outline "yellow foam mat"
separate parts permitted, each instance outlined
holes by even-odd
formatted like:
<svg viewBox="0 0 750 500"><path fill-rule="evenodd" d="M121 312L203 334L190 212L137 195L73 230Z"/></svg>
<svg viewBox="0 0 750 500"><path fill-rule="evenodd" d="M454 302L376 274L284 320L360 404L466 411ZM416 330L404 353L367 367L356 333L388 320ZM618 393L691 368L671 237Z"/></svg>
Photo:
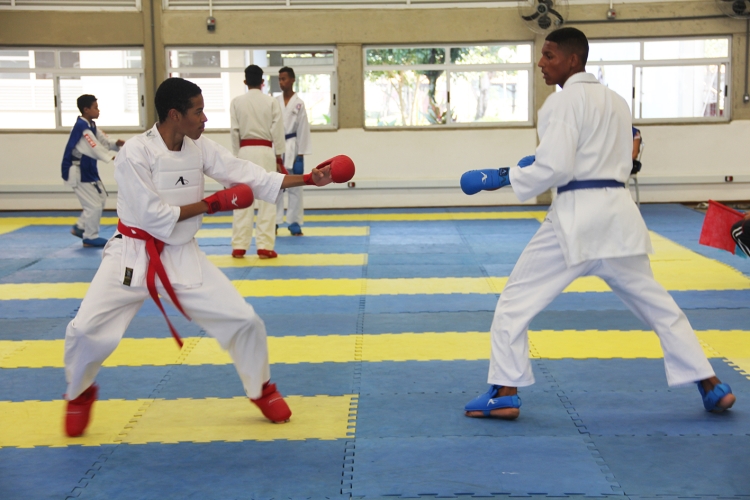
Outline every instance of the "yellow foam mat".
<svg viewBox="0 0 750 500"><path fill-rule="evenodd" d="M334 226L326 227L314 226L312 227L304 226L303 229L304 236L317 237L325 236L329 237L336 236L365 236L369 235L369 226ZM232 229L228 228L226 229L202 229L197 232L196 238L231 238L232 234ZM285 228L280 228L276 237L293 237Z"/></svg>
<svg viewBox="0 0 750 500"><path fill-rule="evenodd" d="M370 362L393 361L466 360L489 359L490 337L488 332L429 332L370 335L343 335L268 337L270 362L276 364L351 362L359 359ZM656 333L645 331L545 330L529 332L532 356L549 359L576 358L662 358L662 353ZM176 364L196 365L231 364L230 356L210 337L185 338L185 346L181 352L171 338L124 339L112 355L105 361L104 366L160 366ZM0 352L7 353L0 361L0 368L22 368L63 367L64 340L45 341L0 341ZM697 331L707 356L731 359L750 358L749 348L750 331L717 331ZM357 346L358 337L362 344Z"/></svg>
<svg viewBox="0 0 750 500"><path fill-rule="evenodd" d="M256 267L277 267L300 266L361 266L367 264L367 254L283 254L274 259L260 259L255 255L249 254L240 259L231 257L230 255L208 255L207 258L218 267L225 268Z"/></svg>
<svg viewBox="0 0 750 500"><path fill-rule="evenodd" d="M301 440L310 439L330 440L350 437L354 431L354 423L350 421L350 412L356 412L356 397L352 395L343 396L285 397L293 413L291 421L285 424L273 424L267 421L253 404L243 397L224 399L215 398L164 400L107 400L95 402L91 423L83 437L67 438L63 432L64 400L50 401L0 402L0 447L68 446L73 445L95 446L122 442L131 444L188 442Z"/></svg>

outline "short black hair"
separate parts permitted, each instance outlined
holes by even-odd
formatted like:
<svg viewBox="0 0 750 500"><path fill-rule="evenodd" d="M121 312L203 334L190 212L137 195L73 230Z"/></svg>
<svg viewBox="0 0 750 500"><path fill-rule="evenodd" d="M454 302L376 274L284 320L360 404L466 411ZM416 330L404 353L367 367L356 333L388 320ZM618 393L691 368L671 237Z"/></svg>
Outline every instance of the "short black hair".
<svg viewBox="0 0 750 500"><path fill-rule="evenodd" d="M94 95L87 94L83 94L77 98L77 106L82 115L85 108L90 108L97 99Z"/></svg>
<svg viewBox="0 0 750 500"><path fill-rule="evenodd" d="M295 79L296 79L295 73L293 69L289 67L285 66L279 70L279 74L286 72L290 78Z"/></svg>
<svg viewBox="0 0 750 500"><path fill-rule="evenodd" d="M172 77L167 79L160 84L155 95L155 104L160 124L167 119L170 110L174 109L184 115L192 104L190 99L202 93L201 88L192 82L181 78Z"/></svg>
<svg viewBox="0 0 750 500"><path fill-rule="evenodd" d="M564 27L551 32L547 35L546 40L557 44L561 49L569 54L574 53L578 55L584 68L586 66L589 50L589 45L586 35L581 31L575 28L569 27Z"/></svg>
<svg viewBox="0 0 750 500"><path fill-rule="evenodd" d="M253 87L259 87L263 82L263 70L258 66L253 64L246 67L245 70L245 77L246 85Z"/></svg>

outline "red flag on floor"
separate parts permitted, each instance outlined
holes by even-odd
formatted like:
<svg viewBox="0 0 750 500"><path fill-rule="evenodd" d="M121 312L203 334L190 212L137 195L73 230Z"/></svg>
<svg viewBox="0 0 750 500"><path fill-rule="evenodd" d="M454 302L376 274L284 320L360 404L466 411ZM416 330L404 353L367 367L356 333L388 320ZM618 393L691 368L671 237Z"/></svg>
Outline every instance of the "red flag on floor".
<svg viewBox="0 0 750 500"><path fill-rule="evenodd" d="M700 244L725 250L735 254L736 244L731 235L731 227L738 221L743 219L746 214L709 199L709 206L704 221L699 241Z"/></svg>

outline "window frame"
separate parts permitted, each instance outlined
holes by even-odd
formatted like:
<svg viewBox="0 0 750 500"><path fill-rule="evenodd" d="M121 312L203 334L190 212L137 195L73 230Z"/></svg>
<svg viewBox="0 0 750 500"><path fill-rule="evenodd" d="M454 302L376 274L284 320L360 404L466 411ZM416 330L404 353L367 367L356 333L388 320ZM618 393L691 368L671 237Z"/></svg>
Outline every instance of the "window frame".
<svg viewBox="0 0 750 500"><path fill-rule="evenodd" d="M191 46L176 45L165 47L165 58L167 75L174 73L231 73L236 73L244 77L244 70L247 65L240 67L233 66L229 67L206 67L192 66L188 68L171 67L170 51L211 51L236 50L251 51L255 50L276 51L310 51L329 50L333 52L333 65L316 65L294 67L295 76L310 74L329 74L331 79L330 124L316 125L310 124L310 131L325 131L338 130L338 63L339 59L338 50L335 45L297 45L281 46L277 45ZM277 76L282 66L268 66L262 68L264 73L264 80L269 76ZM222 133L229 132L231 128L211 128L206 130L207 133ZM309 72L308 68L315 69Z"/></svg>
<svg viewBox="0 0 750 500"><path fill-rule="evenodd" d="M0 50L54 52L54 67L28 68L0 68L0 73L45 73L51 75L53 91L55 123L55 128L0 128L0 133L14 133L19 132L36 133L69 132L73 125L62 125L62 94L60 82L61 77L76 76L135 76L138 86L138 114L139 122L138 126L128 125L106 125L107 130L127 132L144 130L146 121L145 92L145 51L143 47L124 46L70 47L50 47L28 46L19 47L7 46L0 46ZM60 52L97 51L114 51L132 51L137 50L141 52L141 68L62 68L60 62Z"/></svg>
<svg viewBox="0 0 750 500"><path fill-rule="evenodd" d="M726 123L731 121L732 101L731 83L732 79L732 45L733 37L729 35L703 35L705 36L677 37L618 38L606 39L591 39L588 43L639 43L639 60L596 61L588 60L587 66L617 66L632 65L631 77L632 89L630 104L631 116L634 125L671 124ZM725 66L724 85L724 112L722 116L710 117L643 118L636 118L636 103L640 102L639 116L643 116L643 98L636 95L642 86L642 77L638 75L640 69L650 67L684 67L707 66L711 65ZM714 58L671 59L653 60L644 58L645 44L651 42L706 40L711 39L727 39L728 53L726 57Z"/></svg>
<svg viewBox="0 0 750 500"><path fill-rule="evenodd" d="M535 44L533 40L518 41L459 42L451 43L419 44L375 44L362 46L362 59L363 63L362 80L363 97L362 106L364 118L363 129L370 131L419 130L447 130L478 128L510 128L535 127L535 61ZM367 126L366 121L366 90L365 86L368 71L420 71L435 70L437 67L446 72L446 114L450 123L440 124L397 126ZM456 73L477 71L512 71L515 70L528 70L528 88L527 121L474 122L470 123L452 122L450 99L450 76L452 71ZM440 64L402 65L387 65L367 66L367 51L374 49L415 49L432 48L445 50L446 57L450 57L450 48L493 46L498 45L530 45L530 62L526 63L466 64L458 64L451 62Z"/></svg>

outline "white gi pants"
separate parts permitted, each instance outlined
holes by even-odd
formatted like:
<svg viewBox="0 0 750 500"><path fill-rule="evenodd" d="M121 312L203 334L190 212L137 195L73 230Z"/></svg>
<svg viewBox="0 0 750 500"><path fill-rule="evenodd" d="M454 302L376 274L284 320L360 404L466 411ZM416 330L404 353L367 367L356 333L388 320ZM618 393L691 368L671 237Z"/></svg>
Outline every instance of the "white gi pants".
<svg viewBox="0 0 750 500"><path fill-rule="evenodd" d="M132 287L123 285L122 263L121 259L123 240L115 237L105 246L102 262L75 317L69 324L66 331L64 360L67 385L67 400L74 399L93 383L102 364L118 345L126 329L146 299L150 299L147 287ZM257 316L251 305L246 302L226 276L200 252L200 263L203 281L201 286L190 288L175 286L175 292L186 313L210 335L217 339L222 348L228 351L241 379L247 396L254 399L261 395L263 383L270 379L266 331L263 321ZM157 288L163 300L170 302L167 294L157 279ZM163 331L168 332L166 322Z"/></svg>
<svg viewBox="0 0 750 500"><path fill-rule="evenodd" d="M286 192L288 200L287 204L286 219L288 224L296 223L302 226L303 224L303 187L300 186L296 187L285 189L279 197L276 205L277 209L276 216L276 224L282 224L284 220L284 192Z"/></svg>
<svg viewBox="0 0 750 500"><path fill-rule="evenodd" d="M551 222L546 220L526 247L515 266L498 302L491 329L491 359L488 380L490 384L514 387L528 386L535 382L529 358L528 327L532 319L548 305L577 277L592 275L600 277L637 317L657 333L662 347L668 386L682 385L712 377L714 373L687 318L671 296L654 278L647 255L586 261L568 268Z"/></svg>
<svg viewBox="0 0 750 500"><path fill-rule="evenodd" d="M101 181L81 183L80 178L80 170L78 166L74 165L70 167L68 185L71 186L74 192L78 198L83 210L76 223L77 228L83 229L83 239L94 239L99 237L100 221L107 197L107 193Z"/></svg>
<svg viewBox="0 0 750 500"><path fill-rule="evenodd" d="M258 210L258 216L256 222L256 249L274 250L276 237L275 230L277 204L256 199L250 208L233 211L232 237L231 244L233 249L247 250L250 246L253 235L253 222L256 206ZM276 158L271 147L259 146L248 146L240 148L238 157L247 160L254 162L270 172L276 172Z"/></svg>

